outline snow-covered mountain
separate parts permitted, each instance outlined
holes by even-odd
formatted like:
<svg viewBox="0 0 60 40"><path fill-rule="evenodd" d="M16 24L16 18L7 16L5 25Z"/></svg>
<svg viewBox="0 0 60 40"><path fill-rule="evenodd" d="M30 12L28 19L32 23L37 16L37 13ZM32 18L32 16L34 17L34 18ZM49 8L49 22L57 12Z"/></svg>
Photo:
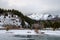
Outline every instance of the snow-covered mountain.
<svg viewBox="0 0 60 40"><path fill-rule="evenodd" d="M36 20L49 20L56 17L58 14L59 19L60 17L60 10L50 10L43 12L43 11L40 13L34 13L36 14L32 13L34 14L27 16L29 17Z"/></svg>
<svg viewBox="0 0 60 40"><path fill-rule="evenodd" d="M29 16L27 16L35 20L49 20L55 17L54 15L48 14L33 14Z"/></svg>
<svg viewBox="0 0 60 40"><path fill-rule="evenodd" d="M40 18L44 15L37 14L33 14L29 16L27 16L33 19L37 20L42 19Z"/></svg>

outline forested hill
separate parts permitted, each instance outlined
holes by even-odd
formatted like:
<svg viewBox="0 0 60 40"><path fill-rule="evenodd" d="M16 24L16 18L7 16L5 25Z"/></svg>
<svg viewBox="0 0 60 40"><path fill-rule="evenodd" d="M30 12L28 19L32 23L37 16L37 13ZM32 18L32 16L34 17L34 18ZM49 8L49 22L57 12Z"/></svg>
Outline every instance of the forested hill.
<svg viewBox="0 0 60 40"><path fill-rule="evenodd" d="M13 10L7 9L1 9L0 7L0 14L5 14L6 16L9 11L11 13L9 14L14 14L19 16L22 20L22 23L21 23L23 27L25 25L24 21L25 21L31 25L32 24L37 21L35 20L34 20L28 17L23 15L23 13L17 10L11 9Z"/></svg>

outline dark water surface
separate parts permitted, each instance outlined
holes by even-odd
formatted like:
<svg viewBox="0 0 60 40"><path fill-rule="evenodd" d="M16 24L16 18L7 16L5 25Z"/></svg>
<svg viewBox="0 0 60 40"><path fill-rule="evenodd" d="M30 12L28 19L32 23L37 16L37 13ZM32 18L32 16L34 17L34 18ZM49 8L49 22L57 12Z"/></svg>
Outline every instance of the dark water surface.
<svg viewBox="0 0 60 40"><path fill-rule="evenodd" d="M36 35L35 36L33 35L34 36L29 35L28 36L26 35L22 35L24 36L20 35L7 34L0 34L0 40L60 40L60 36L47 35L40 36Z"/></svg>

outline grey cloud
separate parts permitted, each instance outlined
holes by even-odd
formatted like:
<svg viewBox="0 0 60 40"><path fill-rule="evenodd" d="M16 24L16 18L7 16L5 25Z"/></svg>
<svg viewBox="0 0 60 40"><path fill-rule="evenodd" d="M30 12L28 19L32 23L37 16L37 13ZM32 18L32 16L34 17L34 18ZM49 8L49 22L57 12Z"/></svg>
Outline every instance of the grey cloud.
<svg viewBox="0 0 60 40"><path fill-rule="evenodd" d="M0 0L0 8L1 8L14 9L20 10L21 11L25 14L36 13L42 13L47 12L52 10L53 11L53 10L56 11L57 11L56 13L54 14L57 14L57 12L58 12L58 14L60 15L58 11L57 10L59 10L60 11L60 4L60 0L34 0L36 1L32 0L35 1L33 3L26 6L20 7L19 5L19 7L15 5L14 7L14 5L10 6L9 5L8 0L4 1L5 0ZM28 2L27 0L25 1ZM17 1L18 1L19 0L17 0ZM52 12L51 12L51 13L52 13Z"/></svg>

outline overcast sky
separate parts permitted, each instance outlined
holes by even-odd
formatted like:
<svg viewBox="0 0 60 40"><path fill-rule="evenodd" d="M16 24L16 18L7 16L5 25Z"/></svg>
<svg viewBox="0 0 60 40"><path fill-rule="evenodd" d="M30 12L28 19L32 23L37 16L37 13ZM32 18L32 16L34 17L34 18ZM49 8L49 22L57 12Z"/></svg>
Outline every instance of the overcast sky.
<svg viewBox="0 0 60 40"><path fill-rule="evenodd" d="M60 16L59 12L60 14L60 0L0 0L0 8L12 9L16 9L20 11L25 14L36 13L41 13L39 14L46 12L56 11L56 13L54 14L59 14ZM57 13L57 12L58 12L59 13Z"/></svg>

